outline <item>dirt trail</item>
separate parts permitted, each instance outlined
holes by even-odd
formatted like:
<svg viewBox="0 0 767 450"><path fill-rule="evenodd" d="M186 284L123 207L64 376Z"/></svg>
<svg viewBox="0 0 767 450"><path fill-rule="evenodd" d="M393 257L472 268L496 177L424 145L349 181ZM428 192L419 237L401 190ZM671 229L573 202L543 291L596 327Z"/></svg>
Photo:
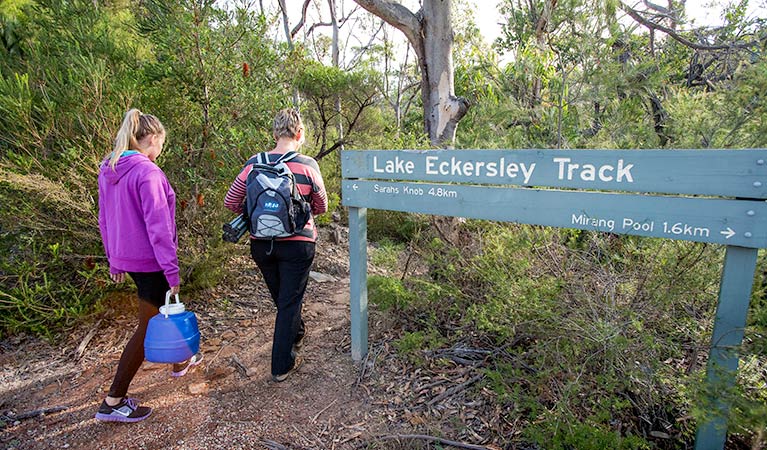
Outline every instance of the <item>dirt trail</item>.
<svg viewBox="0 0 767 450"><path fill-rule="evenodd" d="M79 448L86 449L231 449L275 448L338 449L353 448L363 439L386 429L386 419L373 410L377 401L371 389L360 384L360 368L351 360L349 348L348 265L344 246L332 246L326 239L318 248L314 270L334 278L326 282L309 281L304 314L308 330L301 368L283 384L270 381L269 364L275 311L253 262L247 258L247 246L239 243L230 263L242 266L244 275L190 299L184 299L199 318L205 362L180 380L169 377L169 366L144 362L128 393L154 409L152 417L137 424L106 424L92 418L110 383L121 351L134 326L135 301L130 298L115 298L101 315L51 344L27 337L16 337L0 343L0 414L16 414L60 406L67 410L18 421L0 429L0 448L17 449Z"/></svg>

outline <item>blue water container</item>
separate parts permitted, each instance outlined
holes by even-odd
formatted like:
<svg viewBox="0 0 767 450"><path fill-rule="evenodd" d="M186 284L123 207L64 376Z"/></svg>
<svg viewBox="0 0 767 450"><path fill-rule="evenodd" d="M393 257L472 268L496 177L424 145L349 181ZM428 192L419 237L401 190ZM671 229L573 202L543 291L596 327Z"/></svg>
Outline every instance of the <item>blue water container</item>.
<svg viewBox="0 0 767 450"><path fill-rule="evenodd" d="M178 363L186 361L199 351L200 337L196 316L191 312L186 310L184 304L179 301L178 294L175 295L175 303L170 303L170 291L167 292L165 305L160 307L160 313L153 317L149 321L144 343L145 359L152 362L161 363Z"/></svg>

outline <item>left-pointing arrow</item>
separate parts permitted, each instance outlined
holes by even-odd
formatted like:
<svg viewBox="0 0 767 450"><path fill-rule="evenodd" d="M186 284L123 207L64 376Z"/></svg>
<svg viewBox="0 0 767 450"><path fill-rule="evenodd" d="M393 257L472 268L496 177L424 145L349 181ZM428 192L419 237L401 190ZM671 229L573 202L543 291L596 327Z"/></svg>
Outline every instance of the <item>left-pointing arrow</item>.
<svg viewBox="0 0 767 450"><path fill-rule="evenodd" d="M358 186L355 182L352 187L354 191L358 190Z"/></svg>

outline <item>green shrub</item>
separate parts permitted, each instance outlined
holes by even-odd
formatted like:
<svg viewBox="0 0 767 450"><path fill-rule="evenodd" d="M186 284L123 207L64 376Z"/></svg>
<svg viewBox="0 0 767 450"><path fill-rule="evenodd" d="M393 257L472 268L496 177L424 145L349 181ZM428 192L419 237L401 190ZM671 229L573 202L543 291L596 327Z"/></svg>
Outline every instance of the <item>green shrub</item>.
<svg viewBox="0 0 767 450"><path fill-rule="evenodd" d="M418 364L425 364L423 349L432 348L427 336L440 336L439 346L448 348L469 342L494 345L492 358L487 362L485 383L492 400L526 421L530 439L552 439L556 448L648 448L648 443L637 436L664 429L676 443L694 440L695 421L676 421L691 412L692 405L700 405L702 395L690 387L699 385L704 367L697 364L693 349L708 347L721 270L723 247L706 244L469 221L460 230L465 239L454 246L423 231L409 246L428 268L426 276L410 276L403 280L389 278L375 289L387 292L386 300L375 300L395 311L405 331L398 344L403 354ZM756 435L763 428L764 388L763 354L745 354L746 362L737 388L730 395L733 431ZM757 299L753 303L746 348L756 350L761 303ZM399 250L387 243L373 259L383 266L391 266ZM560 424L556 430L540 424L544 414L547 422ZM623 433L616 432L615 423L623 424ZM650 424L639 416L654 418Z"/></svg>
<svg viewBox="0 0 767 450"><path fill-rule="evenodd" d="M384 239L377 242L377 246L372 251L370 255L370 262L376 267L381 268L390 273L394 273L399 272L399 265L400 257L404 249L404 245L395 243L387 239Z"/></svg>
<svg viewBox="0 0 767 450"><path fill-rule="evenodd" d="M542 419L540 425L536 425L528 429L525 434L534 442L548 450L568 450L572 449L585 450L602 450L606 449L625 450L645 450L653 448L652 444L637 436L622 436L620 432L608 428L602 425L582 422L572 417L570 422L564 422L553 417L548 419Z"/></svg>
<svg viewBox="0 0 767 450"><path fill-rule="evenodd" d="M27 331L49 336L89 312L107 290L105 265L96 217L96 178L98 163L108 150L129 98L133 98L139 80L135 73L137 38L117 8L94 8L90 2L45 0L21 3L14 19L24 26L20 50L0 59L0 202L4 206L0 212L0 276L3 313L0 317L0 333ZM126 36L134 36L133 40L122 40Z"/></svg>
<svg viewBox="0 0 767 450"><path fill-rule="evenodd" d="M394 309L402 309L409 305L414 301L416 297L414 293L407 289L401 280L391 277L376 275L371 275L368 279L368 297L371 303L379 307L383 310Z"/></svg>
<svg viewBox="0 0 767 450"><path fill-rule="evenodd" d="M368 211L368 239L371 241L379 241L384 239L388 239L399 242L408 242L416 238L422 230L428 227L428 223L425 216L399 212L373 209Z"/></svg>
<svg viewBox="0 0 767 450"><path fill-rule="evenodd" d="M103 279L105 275L105 267L97 264L92 259L74 260L72 249L68 243L41 244L45 239L38 235L34 236L0 232L0 245L9 251L8 257L0 261L0 280L3 286L0 290L0 338L20 332L27 332L51 338L56 330L72 324L78 319L89 312L103 294Z"/></svg>
<svg viewBox="0 0 767 450"><path fill-rule="evenodd" d="M169 136L159 162L177 193L177 220L182 281L188 291L217 283L227 247L221 241L221 225L231 217L220 205L226 189L248 156L271 145L271 117L288 102L278 53L266 36L266 22L253 13L240 10L230 13L207 4L195 13L194 6L146 1L137 8L119 2L95 8L89 1L41 0L17 3L12 20L20 25L11 31L21 34L17 49L0 57L0 204L2 294L7 311L31 311L10 316L2 331L25 329L46 334L72 321L75 313L85 313L109 287L104 271L92 267L105 265L96 219L96 181L98 164L109 149L126 108L135 106L162 119ZM60 306L52 307L56 312L34 306L44 304L54 291ZM61 263L46 253L50 245L59 245ZM250 63L252 71L244 77L239 61ZM17 242L28 243L30 250L20 251ZM7 9L1 9L0 24L5 24ZM37 277L34 271L46 273L46 279Z"/></svg>
<svg viewBox="0 0 767 450"><path fill-rule="evenodd" d="M0 262L0 310L0 335L23 331L49 336L57 327L71 325L77 317L86 313L103 294L105 274L101 246L98 226L89 191L76 173L72 173L67 183L53 181L41 175L22 175L0 167L0 201L4 206L0 216L0 251L4 255Z"/></svg>
<svg viewBox="0 0 767 450"><path fill-rule="evenodd" d="M433 328L428 331L423 331L407 332L400 338L394 341L394 345L400 354L404 356L410 361L416 364L420 364L424 362L424 351L436 349L444 345L445 339Z"/></svg>

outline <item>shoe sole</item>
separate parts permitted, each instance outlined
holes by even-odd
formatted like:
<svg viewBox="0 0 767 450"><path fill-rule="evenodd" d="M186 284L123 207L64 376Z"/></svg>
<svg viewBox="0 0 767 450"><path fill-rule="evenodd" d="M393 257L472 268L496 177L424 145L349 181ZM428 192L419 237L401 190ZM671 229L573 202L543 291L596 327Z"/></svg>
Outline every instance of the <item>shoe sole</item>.
<svg viewBox="0 0 767 450"><path fill-rule="evenodd" d="M140 417L136 417L132 418L118 415L98 413L95 416L96 419L103 422L110 422L133 423L138 422L143 420L147 418L151 415L151 409L150 412L144 416Z"/></svg>
<svg viewBox="0 0 767 450"><path fill-rule="evenodd" d="M286 374L280 375L272 375L272 380L275 382L281 382L285 381L288 377L299 369L303 362L303 360L299 358L294 362L294 367L289 370Z"/></svg>
<svg viewBox="0 0 767 450"><path fill-rule="evenodd" d="M182 370L178 372L171 372L171 376L174 377L181 377L187 374L190 369L198 365L202 362L204 358L204 354L203 353L199 360L197 360L189 364Z"/></svg>

